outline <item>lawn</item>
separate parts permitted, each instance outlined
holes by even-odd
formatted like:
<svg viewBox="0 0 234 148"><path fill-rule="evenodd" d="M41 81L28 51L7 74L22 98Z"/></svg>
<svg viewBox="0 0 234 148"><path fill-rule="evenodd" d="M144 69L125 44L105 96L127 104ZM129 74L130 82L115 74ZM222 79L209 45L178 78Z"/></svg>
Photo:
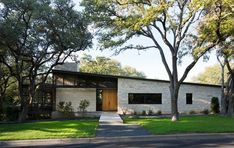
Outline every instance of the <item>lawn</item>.
<svg viewBox="0 0 234 148"><path fill-rule="evenodd" d="M181 117L179 122L171 122L170 118L154 119L125 119L124 122L130 124L137 124L141 125L146 129L152 133L155 134L166 134L187 133L229 133L233 132L234 134L234 118L219 116L195 116L191 117Z"/></svg>
<svg viewBox="0 0 234 148"><path fill-rule="evenodd" d="M98 124L98 120L76 120L56 121L51 121L37 122L27 123L7 124L0 124L0 140L10 140L29 139L43 139L64 138L68 138L89 137L94 137L96 132L96 129Z"/></svg>

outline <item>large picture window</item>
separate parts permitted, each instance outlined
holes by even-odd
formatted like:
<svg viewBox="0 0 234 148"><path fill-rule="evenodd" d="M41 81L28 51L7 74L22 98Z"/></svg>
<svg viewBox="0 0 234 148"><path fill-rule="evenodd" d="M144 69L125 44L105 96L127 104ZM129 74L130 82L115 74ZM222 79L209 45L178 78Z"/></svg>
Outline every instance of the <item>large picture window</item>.
<svg viewBox="0 0 234 148"><path fill-rule="evenodd" d="M128 103L131 104L162 104L162 94L160 93L129 93L128 96Z"/></svg>

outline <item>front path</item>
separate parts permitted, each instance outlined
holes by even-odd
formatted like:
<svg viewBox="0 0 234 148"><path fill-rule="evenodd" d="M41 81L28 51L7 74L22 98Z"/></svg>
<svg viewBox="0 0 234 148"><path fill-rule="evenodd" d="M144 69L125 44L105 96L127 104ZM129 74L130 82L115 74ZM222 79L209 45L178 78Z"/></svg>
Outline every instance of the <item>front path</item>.
<svg viewBox="0 0 234 148"><path fill-rule="evenodd" d="M117 113L113 112L103 112L100 118L99 123L99 127L98 127L96 136L99 137L116 137L133 136L147 136L152 135L142 127L138 125L127 124L123 124L123 122L119 115Z"/></svg>

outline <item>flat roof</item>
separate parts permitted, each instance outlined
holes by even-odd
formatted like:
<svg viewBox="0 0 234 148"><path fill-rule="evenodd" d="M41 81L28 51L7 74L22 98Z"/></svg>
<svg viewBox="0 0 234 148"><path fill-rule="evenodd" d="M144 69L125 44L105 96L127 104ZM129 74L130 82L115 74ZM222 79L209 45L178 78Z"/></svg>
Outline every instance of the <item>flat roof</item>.
<svg viewBox="0 0 234 148"><path fill-rule="evenodd" d="M93 73L79 72L71 71L59 70L56 69L52 70L52 73L55 74L68 74L72 75L89 76L95 77L110 78L114 78L118 79L119 78L126 79L141 80L146 81L150 81L163 82L167 83L171 82L167 80L153 79L146 78L134 77L127 76L111 75L99 74ZM184 82L181 84L194 85L204 86L215 87L221 87L220 85L210 84L197 83L191 82Z"/></svg>

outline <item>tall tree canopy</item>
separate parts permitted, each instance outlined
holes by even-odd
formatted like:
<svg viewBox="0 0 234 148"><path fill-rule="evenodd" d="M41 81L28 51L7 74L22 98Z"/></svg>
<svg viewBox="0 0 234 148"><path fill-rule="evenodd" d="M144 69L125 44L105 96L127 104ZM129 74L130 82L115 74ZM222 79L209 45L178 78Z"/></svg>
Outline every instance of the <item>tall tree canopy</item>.
<svg viewBox="0 0 234 148"><path fill-rule="evenodd" d="M217 47L218 49L218 59L220 62L222 69L226 66L228 70L229 76L226 87L226 91L224 93L224 83L222 83L221 107L221 113L224 114L234 115L234 82L233 84L234 76L234 70L229 61L233 62L234 58L234 4L234 0L214 0L212 1L208 1L208 7L207 7L205 12L207 13L203 21L200 26L202 27L199 31L199 33L203 38L207 38L207 42L211 43L217 41L215 40L220 40L220 41ZM224 63L219 60L220 56L224 58Z"/></svg>
<svg viewBox="0 0 234 148"><path fill-rule="evenodd" d="M9 70L12 76L16 77L18 84L20 97L21 101L22 111L20 116L20 120L25 120L28 111L28 107L32 102L36 90L46 79L54 66L58 64L61 64L74 52L85 49L90 46L92 37L87 28L87 22L81 13L74 10L74 6L70 0L20 0L0 0L0 6L0 49L5 53L0 55L0 60ZM23 97L23 84L29 84L28 91L28 98Z"/></svg>
<svg viewBox="0 0 234 148"><path fill-rule="evenodd" d="M195 82L209 84L215 84L220 85L221 83L221 68L219 64L216 64L205 68L205 70L197 75L198 76L193 77L193 81ZM228 70L229 69L225 68L224 73L224 81L227 82L228 76ZM232 63L231 65L233 65Z"/></svg>
<svg viewBox="0 0 234 148"><path fill-rule="evenodd" d="M80 71L85 72L102 74L117 75L125 76L142 77L144 78L145 76L146 75L142 72L137 71L136 69L130 66L122 66L121 63L116 60L111 59L109 58L98 56L94 59L93 59L91 55L84 55L81 59L80 67Z"/></svg>
<svg viewBox="0 0 234 148"><path fill-rule="evenodd" d="M94 23L98 31L99 42L102 48L116 49L117 53L124 50L131 49L143 50L150 49L156 49L161 56L161 59L167 72L170 83L172 121L176 121L178 117L178 110L177 103L179 90L180 86L187 76L189 72L194 66L200 58L208 52L212 48L220 42L220 39L212 40L215 42L207 42L207 38L205 38L198 33L201 20L202 20L207 13L203 13L211 1L201 0L87 0L83 0L82 4L85 8L85 12ZM187 65L181 77L178 76L178 65L186 54L193 58L190 63L186 63ZM136 44L138 43L131 44L130 40L140 36L143 37L151 43L147 44ZM167 56L168 51L171 56Z"/></svg>

